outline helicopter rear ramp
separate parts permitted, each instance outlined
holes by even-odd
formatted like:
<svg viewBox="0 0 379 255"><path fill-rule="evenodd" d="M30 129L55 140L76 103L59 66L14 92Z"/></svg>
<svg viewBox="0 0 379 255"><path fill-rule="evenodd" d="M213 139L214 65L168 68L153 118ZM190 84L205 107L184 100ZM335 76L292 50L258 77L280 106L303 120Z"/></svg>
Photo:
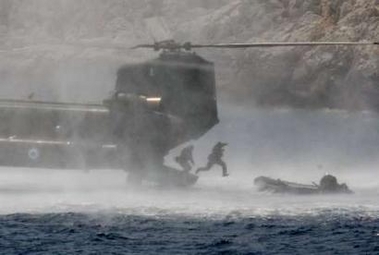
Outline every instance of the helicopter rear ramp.
<svg viewBox="0 0 379 255"><path fill-rule="evenodd" d="M191 173L186 172L175 169L167 166L163 166L159 171L154 171L150 173L149 174L146 179L146 181L150 182L167 187L188 187L192 186L197 182L198 178L198 176Z"/></svg>

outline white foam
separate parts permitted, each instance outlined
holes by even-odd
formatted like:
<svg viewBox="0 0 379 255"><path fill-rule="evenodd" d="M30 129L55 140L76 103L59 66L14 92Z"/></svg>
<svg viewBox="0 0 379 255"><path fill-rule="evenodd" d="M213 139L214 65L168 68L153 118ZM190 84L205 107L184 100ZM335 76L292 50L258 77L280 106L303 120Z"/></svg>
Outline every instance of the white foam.
<svg viewBox="0 0 379 255"><path fill-rule="evenodd" d="M357 211L379 216L379 181L377 177L377 159L373 144L379 144L379 137L376 133L377 119L366 120L367 114L348 114L340 112L319 111L315 112L293 111L250 111L228 108L221 117L222 123L195 144L195 157L198 166L205 164L207 155L213 144L219 140L228 142L225 157L231 175L227 178L221 177L221 169L216 167L209 172L202 173L198 182L193 188L183 190L148 187L137 190L130 189L126 184L126 172L119 170L98 170L90 171L0 168L0 214L32 212L36 213L57 212L83 212L106 211L135 214L185 214L205 216L238 214L249 215L285 214L291 215L319 213L325 210L335 210L336 212ZM352 195L324 196L288 196L258 193L253 184L254 177L262 175L303 183L317 182L326 171L337 176L339 182L346 182L356 193ZM166 159L167 163L175 166L172 159L181 148L177 148Z"/></svg>

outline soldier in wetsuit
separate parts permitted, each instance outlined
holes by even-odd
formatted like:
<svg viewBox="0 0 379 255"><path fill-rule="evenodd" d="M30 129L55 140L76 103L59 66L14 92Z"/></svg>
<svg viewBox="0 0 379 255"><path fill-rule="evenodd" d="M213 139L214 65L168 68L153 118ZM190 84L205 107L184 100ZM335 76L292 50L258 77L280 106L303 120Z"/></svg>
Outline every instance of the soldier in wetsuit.
<svg viewBox="0 0 379 255"><path fill-rule="evenodd" d="M213 147L212 152L208 157L208 162L206 166L197 169L196 174L197 174L202 171L209 171L212 166L216 164L222 167L223 174L223 178L224 177L228 176L226 163L222 160L222 158L224 151L224 147L228 144L226 143L219 142Z"/></svg>
<svg viewBox="0 0 379 255"><path fill-rule="evenodd" d="M179 156L175 157L175 161L182 167L184 172L190 172L192 168L192 165L194 165L193 155L193 151L194 147L195 146L191 145L186 147L181 151L181 153Z"/></svg>

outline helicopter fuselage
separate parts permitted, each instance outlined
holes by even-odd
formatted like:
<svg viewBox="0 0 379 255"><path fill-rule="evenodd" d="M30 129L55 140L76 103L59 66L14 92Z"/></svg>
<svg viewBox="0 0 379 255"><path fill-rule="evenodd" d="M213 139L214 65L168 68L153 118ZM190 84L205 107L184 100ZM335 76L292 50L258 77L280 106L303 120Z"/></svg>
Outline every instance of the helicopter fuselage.
<svg viewBox="0 0 379 255"><path fill-rule="evenodd" d="M122 66L118 71L114 95L99 104L78 104L34 101L26 100L0 100L0 166L83 169L106 168L121 168L137 174L140 178L159 169L167 169L163 163L163 158L172 149L190 140L197 139L218 123L214 70L213 64L192 53L174 52L164 52L157 59L143 63Z"/></svg>

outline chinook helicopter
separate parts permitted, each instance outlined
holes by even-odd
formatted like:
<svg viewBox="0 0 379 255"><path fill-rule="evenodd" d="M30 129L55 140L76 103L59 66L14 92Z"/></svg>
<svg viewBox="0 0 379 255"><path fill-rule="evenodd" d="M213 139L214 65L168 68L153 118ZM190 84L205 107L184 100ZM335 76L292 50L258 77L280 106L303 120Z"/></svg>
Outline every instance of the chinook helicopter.
<svg viewBox="0 0 379 255"><path fill-rule="evenodd" d="M198 180L197 176L164 165L164 158L170 150L191 140L196 140L202 136L219 122L218 115L214 64L195 53L192 49L207 48L224 48L239 49L269 47L287 47L345 45L349 46L368 45L377 45L377 42L296 42L205 44L177 43L171 39L155 43L137 45L131 49L152 49L159 53L158 58L142 63L125 65L119 68L113 95L98 104L87 104L0 99L0 166L69 169L121 168L129 172L128 181L138 184L145 180L164 185L187 186L193 185Z"/></svg>

